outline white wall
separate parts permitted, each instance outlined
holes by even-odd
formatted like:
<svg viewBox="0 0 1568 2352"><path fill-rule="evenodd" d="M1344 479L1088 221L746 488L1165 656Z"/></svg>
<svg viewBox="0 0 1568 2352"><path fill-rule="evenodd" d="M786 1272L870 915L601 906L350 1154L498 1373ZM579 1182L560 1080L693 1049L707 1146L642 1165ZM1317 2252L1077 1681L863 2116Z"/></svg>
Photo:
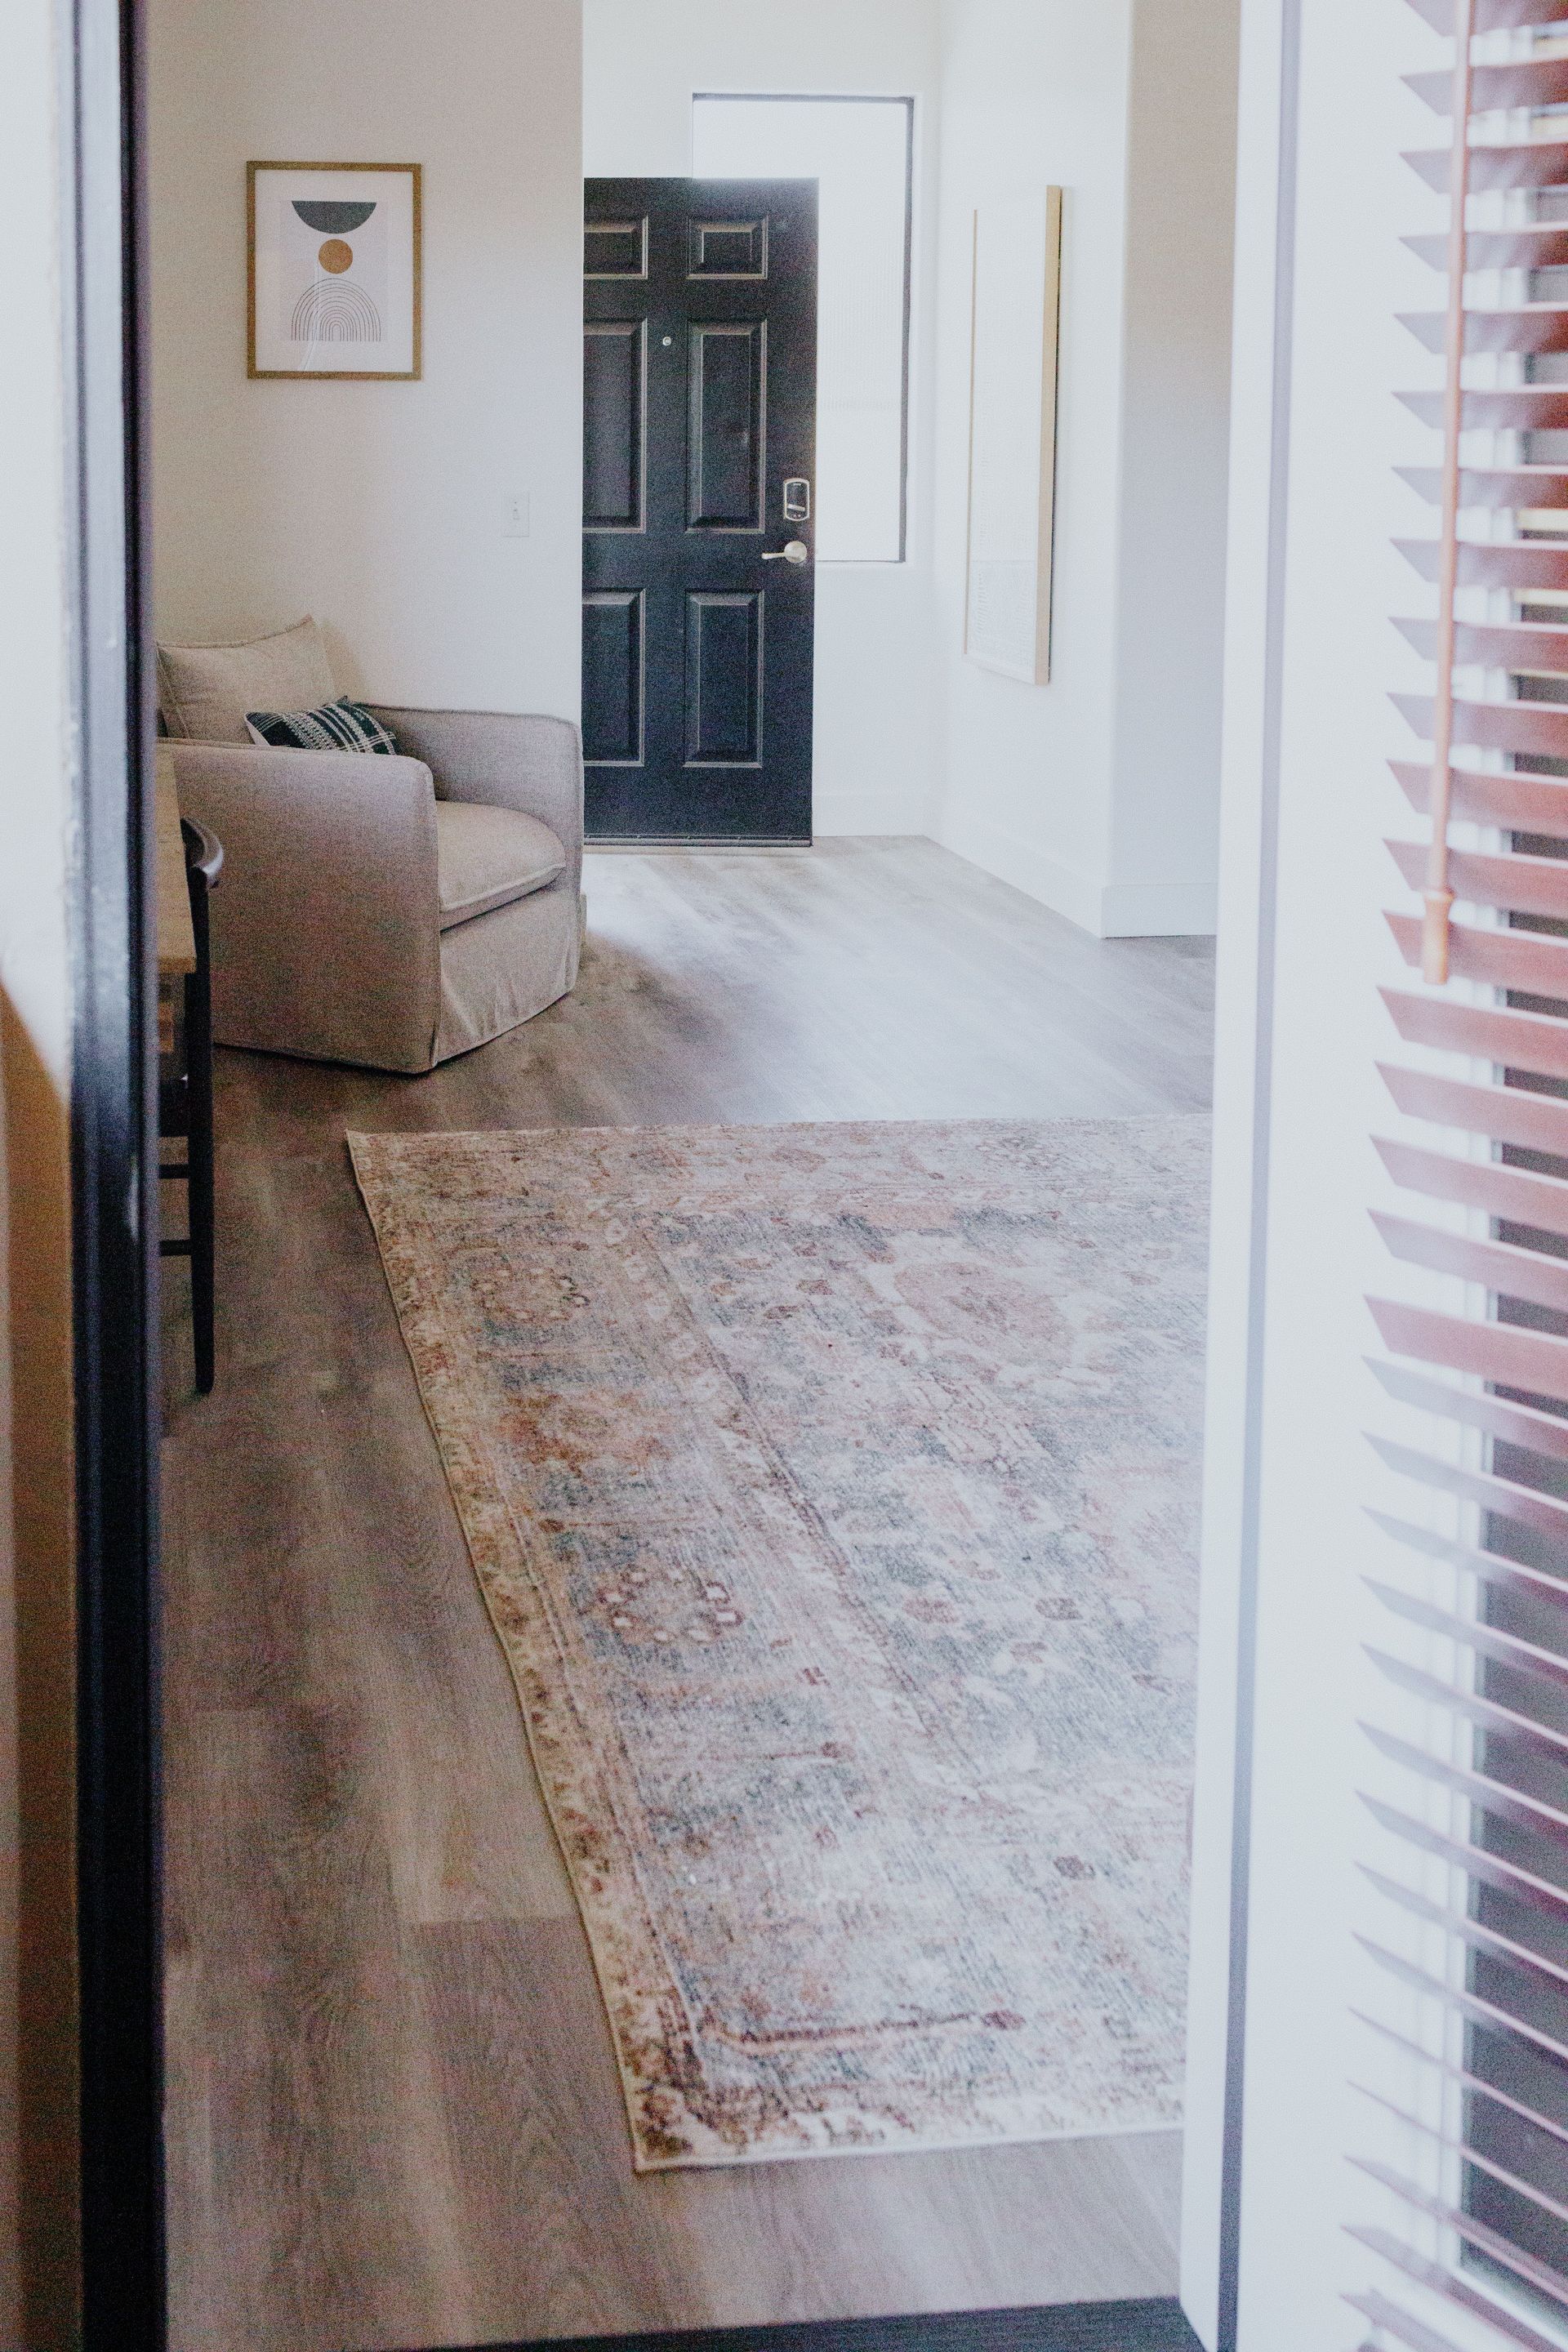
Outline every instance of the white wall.
<svg viewBox="0 0 1568 2352"><path fill-rule="evenodd" d="M818 564L816 574L816 655L814 742L815 829L821 834L921 834L931 829L936 777L938 702L931 604L931 392L933 337L936 0L584 0L584 169L588 175L689 176L692 168L691 100L694 90L858 92L915 96L917 104L916 246L909 561L902 566Z"/></svg>
<svg viewBox="0 0 1568 2352"><path fill-rule="evenodd" d="M938 838L1097 933L1109 856L1109 795L1114 738L1117 549L1114 524L1122 346L1121 283L1125 247L1126 120L1131 54L1131 0L945 0L942 19L937 581L945 705L944 772ZM1052 682L1041 688L994 677L963 657L969 404L969 304L973 209L988 200L1036 192L1054 183L1065 188Z"/></svg>
<svg viewBox="0 0 1568 2352"><path fill-rule="evenodd" d="M159 632L167 637L219 640L279 626L310 610L326 628L341 687L413 702L578 713L580 695L581 207L579 0L468 0L442 19L420 0L151 0L149 74L153 313L154 533ZM424 168L424 381L417 383L248 382L246 377L245 167L247 159L418 161ZM502 536L502 499L516 489L531 499L531 536Z"/></svg>
<svg viewBox="0 0 1568 2352"><path fill-rule="evenodd" d="M1101 926L1109 935L1215 929L1217 860L1235 202L1236 86L1240 0L1134 0L1128 137L1123 413L1120 462L1118 677L1109 854Z"/></svg>
<svg viewBox="0 0 1568 2352"><path fill-rule="evenodd" d="M944 773L938 837L1099 934L1213 929L1227 396L1236 0L945 0L942 8L937 589L945 697ZM971 224L976 205L1058 184L1065 188L1052 681L1033 688L982 671L963 656L967 457Z"/></svg>

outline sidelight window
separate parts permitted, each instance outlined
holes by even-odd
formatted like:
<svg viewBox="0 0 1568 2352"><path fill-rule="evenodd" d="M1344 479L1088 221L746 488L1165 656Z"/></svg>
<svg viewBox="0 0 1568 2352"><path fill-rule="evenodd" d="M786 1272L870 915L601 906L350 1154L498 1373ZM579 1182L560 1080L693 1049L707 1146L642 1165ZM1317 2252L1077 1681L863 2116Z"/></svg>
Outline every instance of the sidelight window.
<svg viewBox="0 0 1568 2352"><path fill-rule="evenodd" d="M819 184L819 307L816 552L819 562L898 562L904 560L906 533L913 101L908 99L698 94L694 100L694 174L700 179L812 177Z"/></svg>

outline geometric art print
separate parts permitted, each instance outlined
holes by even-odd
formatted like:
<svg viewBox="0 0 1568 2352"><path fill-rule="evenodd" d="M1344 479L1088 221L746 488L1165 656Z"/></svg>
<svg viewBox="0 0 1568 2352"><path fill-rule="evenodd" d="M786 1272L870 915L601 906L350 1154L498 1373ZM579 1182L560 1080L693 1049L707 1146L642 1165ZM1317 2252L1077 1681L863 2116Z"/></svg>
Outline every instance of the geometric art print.
<svg viewBox="0 0 1568 2352"><path fill-rule="evenodd" d="M300 374L412 378L419 369L419 167L253 163L248 167L250 226L250 373L253 377Z"/></svg>

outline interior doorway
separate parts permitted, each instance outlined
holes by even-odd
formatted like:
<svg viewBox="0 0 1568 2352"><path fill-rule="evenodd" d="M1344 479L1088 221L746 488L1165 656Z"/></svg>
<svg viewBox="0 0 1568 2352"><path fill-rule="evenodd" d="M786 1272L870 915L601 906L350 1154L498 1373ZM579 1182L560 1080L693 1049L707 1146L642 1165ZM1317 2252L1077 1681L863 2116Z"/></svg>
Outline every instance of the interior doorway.
<svg viewBox="0 0 1568 2352"><path fill-rule="evenodd" d="M689 581L606 571L587 584L590 805L622 823L614 757L655 740L721 754L721 839L758 775L758 708L808 677L804 629L790 653L769 540L838 530L814 648L834 680L814 716L826 814L806 847L797 768L785 846L749 858L642 848L588 864L582 964L537 1014L415 1076L231 1035L217 1066L219 1380L201 1420L172 1388L168 1449L172 2242L174 2342L383 2344L667 2332L1026 2309L1029 2342L1175 2345L1184 1713L1210 949L1201 900L1173 874L1115 865L1131 760L1111 740L1149 682L1088 658L1126 619L1094 604L1084 506L1064 502L1065 660L1049 705L963 667L960 576L975 132L962 73L945 315L931 157L942 84L757 96L759 73L682 70L682 171L592 170L589 343L611 344L589 501L607 566L638 507L640 337L727 331L673 401L684 542L693 513L749 565ZM258 82L253 114L205 130L205 75L252 89L255 11L207 0L202 71L167 14L152 80L161 125L153 242L163 329L186 321L189 371L170 370L154 444L173 656L247 649L320 605L332 685L400 740L383 768L438 835L569 824L568 796L507 811L494 751L520 707L558 730L580 675L554 631L579 608L583 154L552 151L568 67L521 39L513 16L465 55L460 106L420 132L429 233L426 382L250 388L243 416L203 320L189 310L200 212L248 144L282 153L266 109L313 103L306 83ZM904 140L899 299L867 337L858 407L842 379L831 516L825 449L765 445L752 301L761 238L798 196L703 173L697 142L743 133L749 107L875 105ZM451 633L454 420L538 397L531 537L510 488ZM698 262L725 263L713 316L615 312L638 277L639 233L672 189L682 300ZM565 885L572 846L500 905L442 896L444 985L456 937ZM413 124L428 96L429 28L418 11L380 53ZM189 737L174 763L193 799L273 754ZM1039 98L1036 11L1008 17L1018 85ZM653 659L655 590L704 614ZM500 223L510 262L463 278L464 239ZM256 530L219 563L214 517L254 499ZM1073 372L1110 324L1090 304L1068 316ZM1055 2017L1074 2063L1020 2063ZM302 538L286 527L307 474L324 502ZM425 566L386 563L419 507ZM877 12L927 45L937 11ZM168 1364L181 1361L184 1303L173 1284Z"/></svg>

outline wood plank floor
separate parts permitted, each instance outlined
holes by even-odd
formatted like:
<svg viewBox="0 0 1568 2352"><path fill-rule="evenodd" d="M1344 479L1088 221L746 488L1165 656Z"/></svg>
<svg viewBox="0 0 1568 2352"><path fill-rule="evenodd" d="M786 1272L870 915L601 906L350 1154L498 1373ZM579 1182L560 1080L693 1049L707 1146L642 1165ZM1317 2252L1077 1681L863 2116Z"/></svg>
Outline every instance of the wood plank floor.
<svg viewBox="0 0 1568 2352"><path fill-rule="evenodd" d="M1173 2288L1178 2167L1174 2135L637 2177L586 1946L535 1785L517 1704L479 1600L341 1140L346 1127L443 1129L806 1118L1100 1115L1204 1108L1208 1098L1211 954L1196 940L1098 943L929 843L829 841L809 853L603 856L589 860L590 947L579 992L525 1028L429 1077L409 1081L230 1052L218 1055L219 1313L217 1391L192 1399L184 1270L169 1275L165 1570L172 2339L177 2352L321 2352L1166 2294Z"/></svg>

